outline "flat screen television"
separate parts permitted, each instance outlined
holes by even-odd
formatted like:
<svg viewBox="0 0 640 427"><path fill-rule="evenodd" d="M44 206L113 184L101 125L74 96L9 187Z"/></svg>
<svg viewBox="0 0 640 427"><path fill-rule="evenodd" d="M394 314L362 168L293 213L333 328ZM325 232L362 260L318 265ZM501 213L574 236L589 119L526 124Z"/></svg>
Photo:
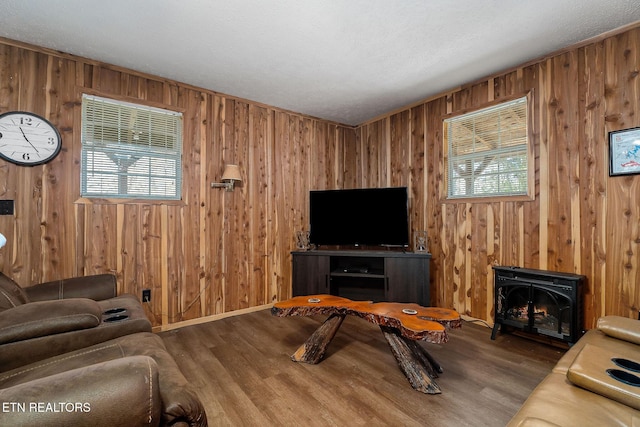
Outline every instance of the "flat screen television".
<svg viewBox="0 0 640 427"><path fill-rule="evenodd" d="M409 243L409 217L408 196L407 187L350 189L332 190L318 190L310 192L310 231L309 242L314 245L384 246L393 247L407 247Z"/></svg>

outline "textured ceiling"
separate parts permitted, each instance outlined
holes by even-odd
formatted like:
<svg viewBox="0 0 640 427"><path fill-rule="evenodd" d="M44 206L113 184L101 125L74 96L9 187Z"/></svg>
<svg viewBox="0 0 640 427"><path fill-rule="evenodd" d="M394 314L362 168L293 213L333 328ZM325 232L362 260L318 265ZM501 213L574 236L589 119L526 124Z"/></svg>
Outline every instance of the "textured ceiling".
<svg viewBox="0 0 640 427"><path fill-rule="evenodd" d="M49 48L171 79L230 95L337 122L354 125L466 83L518 65L640 19L640 0L612 0L278 0L0 0L0 36Z"/></svg>

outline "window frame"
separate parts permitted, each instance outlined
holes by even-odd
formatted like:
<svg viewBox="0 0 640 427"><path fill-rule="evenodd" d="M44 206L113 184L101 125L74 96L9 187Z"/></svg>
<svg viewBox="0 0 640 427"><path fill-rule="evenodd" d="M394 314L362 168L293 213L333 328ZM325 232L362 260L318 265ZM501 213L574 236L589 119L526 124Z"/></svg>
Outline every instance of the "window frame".
<svg viewBox="0 0 640 427"><path fill-rule="evenodd" d="M167 108L167 106L138 99L125 99L88 91L81 93L80 118L80 158L79 185L78 189L80 197L76 202L89 204L100 203L133 203L176 204L183 204L184 164L184 111L178 108ZM176 192L175 196L153 195L151 189L145 194L84 194L83 189L86 185L84 181L88 171L85 167L85 102L86 98L102 100L116 104L131 107L132 111L136 109L152 112L165 112L178 118L179 128L176 133L177 137L175 141L174 158L177 162L175 167L176 173L172 178L176 180L175 187ZM142 176L152 177L152 174ZM153 145L150 140L149 147ZM121 130L126 128L117 127ZM159 156L149 156L150 158Z"/></svg>
<svg viewBox="0 0 640 427"><path fill-rule="evenodd" d="M442 135L441 140L443 152L443 175L444 189L441 201L453 203L470 203L500 201L530 201L535 200L535 147L533 135L533 107L534 103L533 98L533 89L526 92L503 98L471 108L463 109L444 115L441 120L441 129ZM447 132L445 132L446 120L469 114L470 115L491 108L512 102L526 97L526 135L527 139L526 146L526 156L527 166L526 179L527 187L526 192L519 194L491 194L483 195L475 194L468 196L464 195L460 196L454 195L450 195L449 168L450 168L449 143L446 136Z"/></svg>

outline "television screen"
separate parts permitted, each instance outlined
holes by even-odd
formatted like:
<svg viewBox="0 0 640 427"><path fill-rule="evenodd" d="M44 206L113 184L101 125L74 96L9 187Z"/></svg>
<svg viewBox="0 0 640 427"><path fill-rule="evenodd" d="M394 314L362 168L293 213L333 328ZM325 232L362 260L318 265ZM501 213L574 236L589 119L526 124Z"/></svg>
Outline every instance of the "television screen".
<svg viewBox="0 0 640 427"><path fill-rule="evenodd" d="M395 187L391 188L378 188L310 191L310 243L317 245L339 245L396 246L405 247L409 245L408 193L406 187Z"/></svg>

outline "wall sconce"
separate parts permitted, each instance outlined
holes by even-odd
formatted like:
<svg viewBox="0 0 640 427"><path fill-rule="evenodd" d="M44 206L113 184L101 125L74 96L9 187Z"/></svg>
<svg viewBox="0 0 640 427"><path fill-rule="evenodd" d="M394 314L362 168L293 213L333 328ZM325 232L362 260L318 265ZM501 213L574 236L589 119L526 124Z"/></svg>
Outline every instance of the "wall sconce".
<svg viewBox="0 0 640 427"><path fill-rule="evenodd" d="M211 188L224 188L228 192L234 191L234 187L236 182L240 183L242 180L240 173L240 170L238 165L229 164L225 166L225 169L221 178L222 182L218 183L211 183Z"/></svg>

